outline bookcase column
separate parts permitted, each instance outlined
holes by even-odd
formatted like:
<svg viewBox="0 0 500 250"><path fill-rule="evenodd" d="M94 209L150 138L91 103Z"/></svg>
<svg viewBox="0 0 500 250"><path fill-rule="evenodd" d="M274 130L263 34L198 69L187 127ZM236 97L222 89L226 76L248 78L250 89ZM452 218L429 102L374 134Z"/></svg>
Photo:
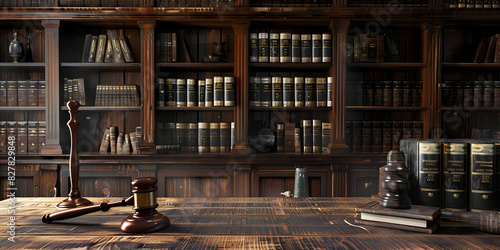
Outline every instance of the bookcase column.
<svg viewBox="0 0 500 250"><path fill-rule="evenodd" d="M45 70L46 92L46 96L51 98L45 98L46 141L46 145L41 148L41 154L62 154L62 151L60 143L60 112L59 89L59 34L60 20L43 20L42 24L45 30Z"/></svg>
<svg viewBox="0 0 500 250"><path fill-rule="evenodd" d="M250 22L241 20L233 23L234 39L234 73L236 86L236 102L234 120L235 118L235 145L232 152L241 153L251 153L251 150L248 144L248 135L247 137L248 129L248 69L249 57L248 53L249 33Z"/></svg>
<svg viewBox="0 0 500 250"><path fill-rule="evenodd" d="M154 95L155 77L154 40L154 32L156 21L137 21L140 28L141 40L141 89L142 101L141 112L142 116L141 123L141 141L139 144L139 154L144 154L155 153L156 149L154 139L155 120L154 113Z"/></svg>
<svg viewBox="0 0 500 250"><path fill-rule="evenodd" d="M439 108L441 104L441 94L440 89L440 84L443 80L442 73L442 64L441 66L443 51L443 24L434 24L432 34L432 38L430 44L431 56L431 60L429 60L429 68L431 69L432 73L428 79L429 90L431 91L430 99L431 110L430 108L431 113L429 114L430 122L428 122L431 132L430 134L431 138L441 138L442 118L439 111ZM432 119L432 117L438 117L438 119ZM424 126L426 123L424 121Z"/></svg>
<svg viewBox="0 0 500 250"><path fill-rule="evenodd" d="M330 77L331 75L333 80L332 93L332 111L330 116L331 126L331 131L329 149L331 154L350 153L345 138L345 127L346 105L345 97L346 81L346 46L347 30L349 26L349 20L335 20L330 23L330 29L332 32L333 44L333 53L332 58L333 65L330 71Z"/></svg>

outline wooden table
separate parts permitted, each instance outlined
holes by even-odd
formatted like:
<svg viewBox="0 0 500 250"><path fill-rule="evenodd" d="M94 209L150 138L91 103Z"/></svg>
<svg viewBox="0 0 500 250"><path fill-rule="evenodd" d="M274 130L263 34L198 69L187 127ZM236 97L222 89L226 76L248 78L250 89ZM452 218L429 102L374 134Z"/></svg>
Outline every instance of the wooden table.
<svg viewBox="0 0 500 250"><path fill-rule="evenodd" d="M299 199L287 198L158 198L159 211L167 215L172 223L170 227L157 233L134 235L121 232L119 226L122 220L134 211L129 207L116 207L107 212L99 212L49 224L43 224L40 218L43 214L59 211L54 206L64 198L17 198L15 212L15 243L8 241L7 224L10 218L8 214L9 200L1 201L0 229L2 241L0 248L23 249L57 249L64 248L119 249L142 248L154 249L175 248L204 249L230 248L295 249L400 249L404 248L445 249L500 249L500 236L484 233L463 224L444 225L434 234L423 234L397 230L366 226L367 231L346 224L343 219L354 213L354 208L373 200L372 198L303 198ZM117 201L120 198L88 198L94 202Z"/></svg>

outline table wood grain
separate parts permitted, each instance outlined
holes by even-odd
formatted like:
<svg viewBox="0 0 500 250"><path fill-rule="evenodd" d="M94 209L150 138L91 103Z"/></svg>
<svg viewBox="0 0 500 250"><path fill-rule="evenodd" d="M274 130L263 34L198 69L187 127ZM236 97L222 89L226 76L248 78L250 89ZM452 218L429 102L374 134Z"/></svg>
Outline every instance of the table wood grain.
<svg viewBox="0 0 500 250"><path fill-rule="evenodd" d="M500 236L481 232L465 224L455 223L443 223L435 234L424 234L384 228L365 226L366 230L348 225L343 220L353 214L355 208L373 200L372 198L258 198L246 197L244 198L158 198L159 206L157 210L167 215L171 221L171 226L159 232L147 234L129 234L121 232L119 228L121 221L127 216L133 213L132 207L116 207L107 212L98 212L71 219L45 224L40 219L42 215L60 211L54 206L64 198L17 198L15 211L16 233L15 242L8 241L9 200L0 201L0 215L1 249L131 249L135 248L154 249L341 249L500 249ZM95 203L117 201L121 198L88 198Z"/></svg>

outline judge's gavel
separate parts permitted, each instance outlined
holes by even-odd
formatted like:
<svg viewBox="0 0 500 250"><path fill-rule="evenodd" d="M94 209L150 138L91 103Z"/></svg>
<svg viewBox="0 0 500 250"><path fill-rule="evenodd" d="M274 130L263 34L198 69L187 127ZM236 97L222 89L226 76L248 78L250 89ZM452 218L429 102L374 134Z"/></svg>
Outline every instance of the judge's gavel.
<svg viewBox="0 0 500 250"><path fill-rule="evenodd" d="M54 221L72 218L98 211L107 211L112 207L134 205L133 209L137 211L125 219L122 223L120 229L125 232L130 233L148 233L161 230L169 226L170 222L167 216L157 211L156 208L158 205L156 199L156 192L157 188L155 185L157 182L157 178L153 177L145 177L137 179L132 182L133 190L133 196L120 200L122 201L108 203L104 202L98 205L69 209L51 214L46 214L41 218L44 223L50 223Z"/></svg>
<svg viewBox="0 0 500 250"><path fill-rule="evenodd" d="M441 210L441 219L449 220L453 221L464 222L471 224L478 228L480 230L484 232L495 234L500 234L500 212L491 211L475 212L449 211L451 210Z"/></svg>

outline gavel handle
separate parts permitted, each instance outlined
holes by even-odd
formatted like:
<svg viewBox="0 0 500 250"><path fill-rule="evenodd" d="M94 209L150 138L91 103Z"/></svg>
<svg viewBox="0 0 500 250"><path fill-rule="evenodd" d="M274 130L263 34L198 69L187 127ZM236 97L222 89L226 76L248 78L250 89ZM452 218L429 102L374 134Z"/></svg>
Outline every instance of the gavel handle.
<svg viewBox="0 0 500 250"><path fill-rule="evenodd" d="M87 206L71 209L69 209L51 214L43 215L41 219L45 223L51 223L52 221L61 220L72 218L87 214L98 211L106 212L112 207L122 206L133 205L134 201L133 196L127 198L120 201L114 202L109 203L103 202L98 205Z"/></svg>

